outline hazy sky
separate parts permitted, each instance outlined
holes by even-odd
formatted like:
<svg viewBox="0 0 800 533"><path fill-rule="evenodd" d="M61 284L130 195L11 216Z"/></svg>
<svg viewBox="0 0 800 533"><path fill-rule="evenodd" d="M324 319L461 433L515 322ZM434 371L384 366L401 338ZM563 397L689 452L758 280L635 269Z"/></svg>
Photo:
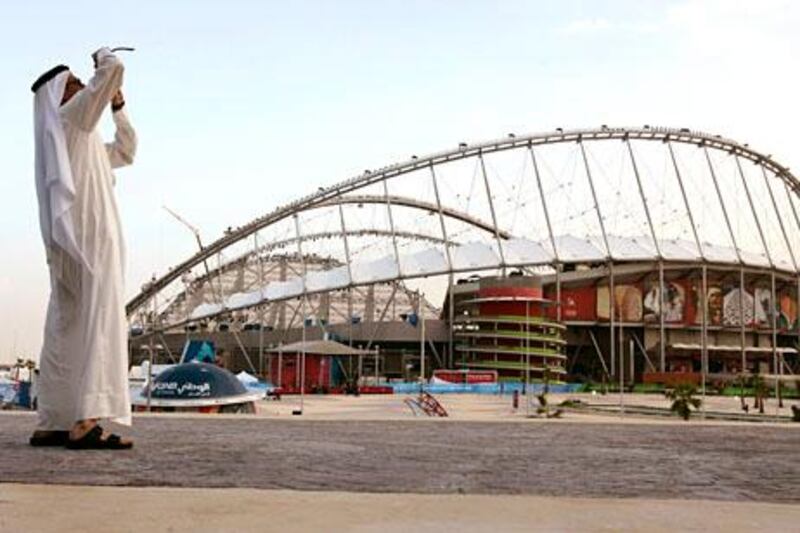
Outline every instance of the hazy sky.
<svg viewBox="0 0 800 533"><path fill-rule="evenodd" d="M32 96L28 88L39 73L62 61L86 79L91 75L90 53L101 45L132 45L138 51L123 58L127 64L125 89L131 118L141 140L136 165L118 172L117 194L128 248L128 296L134 294L145 279L194 252L192 237L160 208L166 204L200 227L206 240L316 188L406 157L501 135L566 127L651 124L692 128L726 135L773 154L777 160L798 168L795 127L800 121L797 100L800 7L793 1L730 2L564 1L543 2L401 1L334 2L194 1L73 2L5 2L0 19L3 81L0 85L0 218L3 258L0 270L0 361L38 354L49 285L40 235L32 168Z"/></svg>

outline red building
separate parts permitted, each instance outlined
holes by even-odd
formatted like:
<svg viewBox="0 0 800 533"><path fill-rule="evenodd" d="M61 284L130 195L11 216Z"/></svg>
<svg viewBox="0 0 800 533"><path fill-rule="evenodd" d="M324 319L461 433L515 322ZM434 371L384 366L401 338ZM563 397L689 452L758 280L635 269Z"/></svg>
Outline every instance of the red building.
<svg viewBox="0 0 800 533"><path fill-rule="evenodd" d="M354 348L334 341L324 340L311 341L294 343L272 350L269 366L273 384L287 392L298 392L303 388L306 392L325 391L338 387L351 380L357 380L365 358L369 358L374 365L377 353Z"/></svg>
<svg viewBox="0 0 800 533"><path fill-rule="evenodd" d="M548 310L554 303L543 297L541 284L538 278L530 276L480 278L478 283L455 293L455 310L454 335L458 342L455 350L461 353L460 362L464 368L495 370L500 379L523 380L527 377L541 379L547 370L551 378L558 379L565 374L563 348L565 344L563 337L564 326L549 316Z"/></svg>

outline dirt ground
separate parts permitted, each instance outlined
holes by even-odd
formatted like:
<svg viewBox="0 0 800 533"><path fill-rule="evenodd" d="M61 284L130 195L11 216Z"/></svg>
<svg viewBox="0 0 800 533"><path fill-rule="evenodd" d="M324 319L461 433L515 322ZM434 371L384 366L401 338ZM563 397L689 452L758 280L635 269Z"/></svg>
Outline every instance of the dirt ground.
<svg viewBox="0 0 800 533"><path fill-rule="evenodd" d="M398 394L394 395L363 395L358 397L335 395L325 396L305 394L303 419L338 420L405 420L414 418L414 414L403 401L413 395ZM512 395L444 394L436 396L449 413L449 418L456 420L495 421L524 420L527 414L535 411L538 403L534 397L520 397L518 410L512 409ZM258 415L269 418L280 418L291 417L292 411L300 407L300 396L284 396L281 401L264 401L259 404ZM577 399L588 404L618 406L621 398L618 394L550 394L548 400L551 405L556 405L566 399ZM653 407L668 409L671 402L660 394L625 394L622 399L623 405ZM741 414L740 399L732 397L706 396L704 409L717 412ZM664 420L650 417L645 419L629 417L623 418L617 415L584 414L570 417L570 421L629 423L658 422ZM767 400L765 414L791 416L791 404L800 403L796 400L787 400L782 409L778 409L777 401ZM531 400L529 409L526 400ZM699 412L696 421L702 416ZM667 419L668 424L675 421Z"/></svg>
<svg viewBox="0 0 800 533"><path fill-rule="evenodd" d="M598 531L787 531L795 528L800 518L800 506L770 503L596 498L590 499L522 496L381 494L244 489L196 489L19 485L0 484L0 531L16 532L137 533L142 531L203 532L234 531L238 533L274 531L379 532L384 533L457 531L461 532Z"/></svg>

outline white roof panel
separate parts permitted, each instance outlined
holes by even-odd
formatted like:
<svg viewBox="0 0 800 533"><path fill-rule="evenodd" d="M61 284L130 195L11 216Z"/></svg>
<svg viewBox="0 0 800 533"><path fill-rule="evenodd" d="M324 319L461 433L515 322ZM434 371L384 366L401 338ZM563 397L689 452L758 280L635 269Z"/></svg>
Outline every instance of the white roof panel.
<svg viewBox="0 0 800 533"><path fill-rule="evenodd" d="M443 249L435 248L429 248L413 254L401 255L400 259L403 275L416 275L432 273L440 273L447 270L448 266L446 257Z"/></svg>
<svg viewBox="0 0 800 533"><path fill-rule="evenodd" d="M350 281L347 266L340 266L329 270L323 271L312 271L307 273L306 280L306 287L308 291L331 290L346 287Z"/></svg>
<svg viewBox="0 0 800 533"><path fill-rule="evenodd" d="M603 248L597 246L589 239L576 237L569 235L564 235L555 238L559 259L566 262L577 261L586 261L591 262L606 260L606 254Z"/></svg>
<svg viewBox="0 0 800 533"><path fill-rule="evenodd" d="M740 250L740 254L742 259L742 262L747 265L761 267L771 267L769 260L764 252L759 253L742 250Z"/></svg>
<svg viewBox="0 0 800 533"><path fill-rule="evenodd" d="M467 270L474 268L489 268L499 266L500 260L499 256L492 247L484 243L473 242L452 248L452 258L454 269Z"/></svg>
<svg viewBox="0 0 800 533"><path fill-rule="evenodd" d="M226 306L231 309L236 309L257 304L263 299L262 291L260 290L243 293L236 293L230 296L226 301Z"/></svg>
<svg viewBox="0 0 800 533"><path fill-rule="evenodd" d="M674 239L659 240L662 255L666 260L689 261L697 261L702 259L698 251L696 242L686 240Z"/></svg>
<svg viewBox="0 0 800 533"><path fill-rule="evenodd" d="M542 264L551 263L554 259L549 242L546 244L519 238L513 238L503 242L503 249L506 262L510 265L525 264Z"/></svg>
<svg viewBox="0 0 800 533"><path fill-rule="evenodd" d="M197 306L192 312L190 316L191 319L198 319L204 317L213 315L220 312L222 310L222 306L218 304L213 304L205 303Z"/></svg>
<svg viewBox="0 0 800 533"><path fill-rule="evenodd" d="M391 280L397 278L399 273L397 262L393 256L387 256L378 260L365 263L352 263L351 268L354 283L365 283Z"/></svg>
<svg viewBox="0 0 800 533"><path fill-rule="evenodd" d="M609 235L608 240L611 258L619 260L651 260L658 255L651 237L622 237ZM603 243L598 243L601 247Z"/></svg>
<svg viewBox="0 0 800 533"><path fill-rule="evenodd" d="M265 298L269 300L273 300L295 296L302 294L303 290L302 278L297 277L284 281L275 281L270 283L265 287L264 292Z"/></svg>
<svg viewBox="0 0 800 533"><path fill-rule="evenodd" d="M731 247L718 245L705 242L701 243L705 257L708 261L715 262L738 264L738 257L735 249Z"/></svg>

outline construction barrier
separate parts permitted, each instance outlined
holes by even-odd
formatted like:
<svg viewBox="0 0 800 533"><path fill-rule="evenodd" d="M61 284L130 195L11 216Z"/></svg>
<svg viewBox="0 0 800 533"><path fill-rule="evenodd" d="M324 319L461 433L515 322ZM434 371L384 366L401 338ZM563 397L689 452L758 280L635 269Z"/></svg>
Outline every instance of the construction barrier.
<svg viewBox="0 0 800 533"><path fill-rule="evenodd" d="M450 394L454 393L481 394L511 394L515 392L522 393L525 384L521 382L503 382L501 383L457 384L444 384L440 383L424 385L424 391L434 394ZM386 384L393 389L395 394L414 394L419 392L421 386L419 382L397 382ZM575 393L580 391L584 385L579 383L549 384L549 393ZM544 385L540 383L533 383L528 386L528 391L532 394L540 394L544 389Z"/></svg>

